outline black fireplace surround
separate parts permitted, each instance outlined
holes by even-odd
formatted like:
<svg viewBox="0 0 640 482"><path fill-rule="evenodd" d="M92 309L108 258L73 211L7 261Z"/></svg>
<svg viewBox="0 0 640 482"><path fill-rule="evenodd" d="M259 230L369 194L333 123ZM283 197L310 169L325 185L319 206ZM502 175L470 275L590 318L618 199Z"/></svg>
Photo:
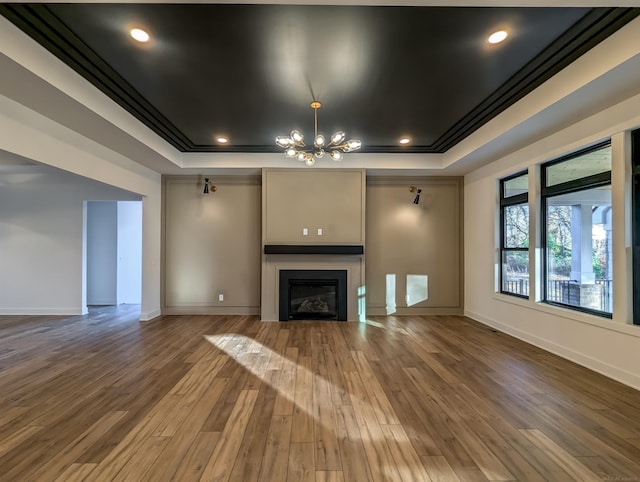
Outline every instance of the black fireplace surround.
<svg viewBox="0 0 640 482"><path fill-rule="evenodd" d="M302 320L328 320L347 321L347 270L279 270L279 321Z"/></svg>

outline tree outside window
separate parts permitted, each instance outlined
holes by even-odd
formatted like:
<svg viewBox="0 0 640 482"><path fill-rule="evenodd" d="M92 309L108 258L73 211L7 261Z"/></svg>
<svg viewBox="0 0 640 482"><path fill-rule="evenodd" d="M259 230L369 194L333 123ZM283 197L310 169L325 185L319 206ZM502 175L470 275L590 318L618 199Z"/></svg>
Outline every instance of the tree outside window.
<svg viewBox="0 0 640 482"><path fill-rule="evenodd" d="M611 148L607 142L548 163L542 166L543 180L542 199L544 207L545 267L545 291L544 300L549 303L561 305L604 316L611 317L613 304L612 226L611 179Z"/></svg>
<svg viewBox="0 0 640 482"><path fill-rule="evenodd" d="M528 194L528 173L519 173L501 180L500 184L501 188L501 246L500 292L507 294L523 297L529 297L529 217Z"/></svg>

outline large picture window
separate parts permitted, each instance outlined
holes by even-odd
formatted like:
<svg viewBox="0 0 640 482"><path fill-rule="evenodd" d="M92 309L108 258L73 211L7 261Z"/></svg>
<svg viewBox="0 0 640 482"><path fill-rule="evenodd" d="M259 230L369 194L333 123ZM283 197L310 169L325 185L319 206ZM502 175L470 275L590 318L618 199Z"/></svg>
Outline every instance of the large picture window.
<svg viewBox="0 0 640 482"><path fill-rule="evenodd" d="M544 299L547 303L559 305L611 318L613 291L612 233L611 176L611 146L606 142L542 165L542 194L544 226L543 234L545 251L544 262Z"/></svg>
<svg viewBox="0 0 640 482"><path fill-rule="evenodd" d="M500 205L501 231L500 254L501 258L500 289L502 293L523 297L529 297L529 217L528 194L528 174L524 172L500 180Z"/></svg>

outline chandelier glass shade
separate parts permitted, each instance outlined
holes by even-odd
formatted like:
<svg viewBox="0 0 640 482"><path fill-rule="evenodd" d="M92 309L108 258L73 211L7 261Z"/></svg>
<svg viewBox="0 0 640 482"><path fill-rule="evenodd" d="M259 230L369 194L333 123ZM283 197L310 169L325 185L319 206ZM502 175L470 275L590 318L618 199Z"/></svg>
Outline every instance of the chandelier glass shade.
<svg viewBox="0 0 640 482"><path fill-rule="evenodd" d="M313 146L307 146L304 142L304 135L298 130L292 130L289 136L280 136L276 137L276 144L285 150L285 156L300 161L304 161L307 166L314 166L316 159L321 159L327 154L333 161L341 161L344 153L351 152L360 149L362 144L360 140L356 139L346 140L346 135L342 130L335 133L327 140L324 135L318 133L318 116L317 111L321 107L321 103L317 101L313 101L310 105L314 110L314 131Z"/></svg>

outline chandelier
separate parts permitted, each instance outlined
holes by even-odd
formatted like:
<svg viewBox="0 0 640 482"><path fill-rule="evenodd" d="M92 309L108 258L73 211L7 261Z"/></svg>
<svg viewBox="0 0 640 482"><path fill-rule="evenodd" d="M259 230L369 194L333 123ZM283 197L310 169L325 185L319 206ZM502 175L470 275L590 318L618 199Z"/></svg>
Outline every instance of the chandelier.
<svg viewBox="0 0 640 482"><path fill-rule="evenodd" d="M276 144L285 150L286 157L304 161L307 166L314 166L316 159L322 159L327 153L333 161L340 161L343 157L343 153L351 152L360 149L362 142L356 139L346 140L346 134L342 131L338 131L330 137L328 144L323 134L318 134L318 116L317 111L321 107L321 103L317 101L313 101L309 106L314 109L314 135L313 146L305 146L303 134L298 130L292 130L290 136L280 136L276 137Z"/></svg>

